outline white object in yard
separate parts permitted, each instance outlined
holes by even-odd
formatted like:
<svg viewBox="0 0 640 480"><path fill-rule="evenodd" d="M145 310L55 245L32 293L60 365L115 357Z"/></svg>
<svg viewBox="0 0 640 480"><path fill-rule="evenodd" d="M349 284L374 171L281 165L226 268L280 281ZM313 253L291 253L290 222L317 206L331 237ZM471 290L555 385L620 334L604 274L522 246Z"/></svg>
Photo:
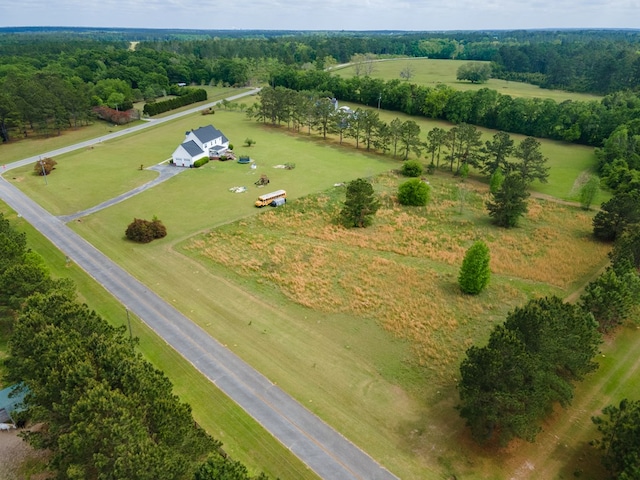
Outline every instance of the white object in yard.
<svg viewBox="0 0 640 480"><path fill-rule="evenodd" d="M0 431L8 431L11 429L15 429L16 427L14 424L0 423Z"/></svg>

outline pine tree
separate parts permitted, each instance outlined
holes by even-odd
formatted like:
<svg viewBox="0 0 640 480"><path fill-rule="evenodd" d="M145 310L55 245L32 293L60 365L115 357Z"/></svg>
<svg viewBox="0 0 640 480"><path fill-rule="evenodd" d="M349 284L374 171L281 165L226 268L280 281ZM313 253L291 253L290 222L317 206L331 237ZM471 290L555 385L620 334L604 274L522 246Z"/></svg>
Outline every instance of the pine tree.
<svg viewBox="0 0 640 480"><path fill-rule="evenodd" d="M492 199L486 203L489 214L493 219L495 224L502 227L509 228L517 226L520 217L528 211L526 200L529 196L526 183L522 177L516 174L510 174L505 177L499 190L494 194L492 194Z"/></svg>
<svg viewBox="0 0 640 480"><path fill-rule="evenodd" d="M375 195L374 189L370 182L365 179L360 178L350 182L347 187L346 198L343 209L341 210L339 219L342 225L346 227L365 227L371 224L373 217L381 205Z"/></svg>

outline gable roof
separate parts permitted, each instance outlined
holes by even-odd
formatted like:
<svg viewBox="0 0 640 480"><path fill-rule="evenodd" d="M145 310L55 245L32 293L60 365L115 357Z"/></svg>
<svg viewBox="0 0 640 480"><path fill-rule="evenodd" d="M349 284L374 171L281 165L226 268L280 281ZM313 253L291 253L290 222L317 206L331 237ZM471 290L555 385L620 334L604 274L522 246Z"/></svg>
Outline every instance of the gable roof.
<svg viewBox="0 0 640 480"><path fill-rule="evenodd" d="M211 124L207 126L201 127L195 130L192 130L192 132L200 142L204 144L220 137L224 136L219 130L215 129Z"/></svg>
<svg viewBox="0 0 640 480"><path fill-rule="evenodd" d="M203 152L202 148L195 142L195 141L191 140L182 144L181 145L191 157L202 154Z"/></svg>

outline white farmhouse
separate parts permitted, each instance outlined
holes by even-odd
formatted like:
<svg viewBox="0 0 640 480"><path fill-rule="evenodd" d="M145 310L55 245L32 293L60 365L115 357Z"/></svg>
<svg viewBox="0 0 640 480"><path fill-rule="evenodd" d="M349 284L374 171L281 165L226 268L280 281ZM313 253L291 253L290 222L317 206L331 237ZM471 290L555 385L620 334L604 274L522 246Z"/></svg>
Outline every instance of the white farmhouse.
<svg viewBox="0 0 640 480"><path fill-rule="evenodd" d="M197 129L186 132L186 137L182 144L176 148L172 156L173 164L177 166L186 167L192 167L193 163L201 158L219 156L225 153L229 146L229 141L224 134L211 125L208 125Z"/></svg>

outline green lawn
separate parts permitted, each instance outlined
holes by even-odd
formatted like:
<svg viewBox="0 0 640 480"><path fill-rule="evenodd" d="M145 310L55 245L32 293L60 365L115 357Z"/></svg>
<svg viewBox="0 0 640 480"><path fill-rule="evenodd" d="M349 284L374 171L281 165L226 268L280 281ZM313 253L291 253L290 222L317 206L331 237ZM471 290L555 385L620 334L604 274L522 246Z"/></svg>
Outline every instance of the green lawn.
<svg viewBox="0 0 640 480"><path fill-rule="evenodd" d="M567 100L598 100L602 98L594 95L554 90L543 89L534 85L518 82L512 82L496 79L491 79L483 84L473 84L469 82L463 82L456 79L458 68L468 61L415 58L400 58L374 62L371 77L382 79L386 81L397 79L402 80L399 73L409 66L413 71L413 75L408 82L426 86L434 86L440 83L445 84L459 90L477 90L483 88L489 88L513 97L537 98L548 98L561 102ZM349 66L334 70L335 74L347 78L355 76L355 67Z"/></svg>

